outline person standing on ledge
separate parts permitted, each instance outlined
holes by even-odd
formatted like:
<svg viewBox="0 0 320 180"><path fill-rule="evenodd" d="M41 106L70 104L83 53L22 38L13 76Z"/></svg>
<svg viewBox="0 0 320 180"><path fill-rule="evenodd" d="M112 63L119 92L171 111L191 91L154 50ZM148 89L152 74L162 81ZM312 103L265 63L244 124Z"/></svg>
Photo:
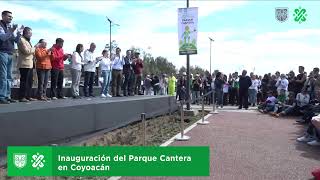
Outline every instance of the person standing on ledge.
<svg viewBox="0 0 320 180"><path fill-rule="evenodd" d="M51 94L52 100L56 100L57 98L62 99L66 99L66 98L63 94L63 90L64 70L64 61L69 58L71 58L71 55L69 54L64 54L64 52L62 48L64 43L64 40L60 38L57 38L56 40L56 44L53 45L51 49L52 54L51 55L51 63L52 67L51 74Z"/></svg>
<svg viewBox="0 0 320 180"><path fill-rule="evenodd" d="M134 67L135 78L134 89L135 94L142 95L144 94L142 92L141 89L142 74L143 68L143 62L141 58L140 57L139 58L140 54L139 52L135 52Z"/></svg>
<svg viewBox="0 0 320 180"><path fill-rule="evenodd" d="M84 90L84 96L87 97L95 97L93 94L93 87L95 75L96 66L99 61L94 57L94 54L93 54L96 47L97 46L93 43L91 43L90 46L90 48L84 51L84 70L85 74L83 92ZM89 86L89 90L88 92L88 88Z"/></svg>
<svg viewBox="0 0 320 180"><path fill-rule="evenodd" d="M132 76L134 76L133 68L133 64L131 56L131 51L129 50L126 51L126 56L124 58L125 65L124 63L123 68L124 79L123 88L123 95L125 96L132 95L133 92L132 87L133 87L132 84L131 79L132 81Z"/></svg>
<svg viewBox="0 0 320 180"><path fill-rule="evenodd" d="M122 83L122 73L124 62L124 57L121 57L120 52L121 54L121 50L118 46L118 48L116 48L116 54L111 58L113 62L112 71L112 96L115 97L122 97L120 94L121 87Z"/></svg>
<svg viewBox="0 0 320 180"><path fill-rule="evenodd" d="M15 37L14 33L17 28L17 24L11 25L10 24L13 18L12 15L13 14L9 11L3 11L2 14L2 19L0 22L0 104L4 104L15 103L16 101L12 99L11 98L11 92L12 70L12 57L14 50L14 43L16 43L20 40L21 33L20 31L25 27L21 26L20 30L17 31L17 35Z"/></svg>
<svg viewBox="0 0 320 180"><path fill-rule="evenodd" d="M98 59L102 59L101 60L99 65L102 73L101 72L102 79L103 77L103 82L101 92L101 97L104 98L108 97L112 97L109 93L109 87L111 80L111 71L112 63L114 63L110 60L109 55L107 50L103 50L102 53L103 56L102 57L98 57Z"/></svg>
<svg viewBox="0 0 320 180"><path fill-rule="evenodd" d="M239 109L242 109L243 106L247 111L248 107L248 90L249 88L252 84L251 78L248 76L247 75L247 71L245 70L243 70L242 74L239 79Z"/></svg>
<svg viewBox="0 0 320 180"><path fill-rule="evenodd" d="M38 99L42 101L46 101L48 99L46 95L46 92L48 83L49 73L52 67L51 64L50 59L51 51L46 49L47 43L44 39L40 39L38 43L38 45L35 51L36 62L36 66L38 79Z"/></svg>
<svg viewBox="0 0 320 180"><path fill-rule="evenodd" d="M83 45L81 44L77 44L76 49L77 50L73 53L72 58L71 70L72 82L71 89L72 95L74 99L80 99L80 94L79 90L81 74L82 65L84 64L83 61L83 56L81 55L83 51Z"/></svg>
<svg viewBox="0 0 320 180"><path fill-rule="evenodd" d="M19 97L19 101L22 102L34 101L35 99L31 98L31 94L33 81L33 74L34 60L33 62L34 57L35 49L31 44L30 39L31 41L32 32L31 28L27 27L25 27L23 31L23 35L21 37L19 42L18 43L18 60L17 67L19 68L20 74L20 82Z"/></svg>

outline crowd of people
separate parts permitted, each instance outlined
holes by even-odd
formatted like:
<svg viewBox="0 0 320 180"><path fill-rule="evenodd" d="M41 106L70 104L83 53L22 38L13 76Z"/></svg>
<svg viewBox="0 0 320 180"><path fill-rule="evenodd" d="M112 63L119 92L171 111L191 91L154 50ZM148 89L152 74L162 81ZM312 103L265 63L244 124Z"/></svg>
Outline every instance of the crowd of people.
<svg viewBox="0 0 320 180"><path fill-rule="evenodd" d="M315 67L308 75L305 71L303 66L299 66L299 73L296 77L293 71L289 72L287 75L283 74L279 75L278 71L275 75L276 79L272 78L273 85L275 81L275 87L273 86L269 89L263 90L262 86L262 94L267 94L266 98L262 98L262 100L258 108L262 113L268 113L276 117L289 116L298 116L302 117L296 121L301 124L306 124L308 127L306 133L301 137L297 138L297 141L301 142L305 142L310 145L315 146L320 146L320 117L319 119L320 107L319 101L320 99L320 83L319 68ZM267 82L268 78L264 78L262 82ZM266 85L265 85L266 88L271 87Z"/></svg>
<svg viewBox="0 0 320 180"><path fill-rule="evenodd" d="M193 75L190 76L191 92L189 96L193 104L199 104L199 97L209 92L214 88L215 90L215 102L217 107L223 108L224 105L236 105L240 109L245 108L246 110L250 107L256 107L263 113L267 113L275 117L290 116L299 116L302 118L297 120L298 123L305 124L308 126L307 130L303 136L297 139L300 142L306 142L310 145L316 146L320 145L320 116L315 117L320 114L320 106L319 102L320 98L320 83L319 68L315 67L308 75L303 66L299 66L299 73L297 76L292 70L287 74L281 74L278 71L274 74L269 73L264 75L263 78L251 72L249 76L247 75L247 71L243 70L242 74L238 76L238 72L233 73L228 76L220 72L216 72L213 74L208 74L202 75L196 74L194 78ZM180 100L185 98L186 74L182 74L177 83L177 99ZM208 104L212 103L212 96L209 94L205 99Z"/></svg>
<svg viewBox="0 0 320 180"><path fill-rule="evenodd" d="M115 53L111 55L108 50L104 49L101 56L95 57L94 52L96 48L95 43L91 43L89 48L85 50L83 44L76 44L75 51L71 54L65 53L63 49L64 41L62 38L57 38L55 43L51 48L47 48L47 43L45 39L41 39L34 47L31 43L32 33L32 28L22 26L19 28L15 25L11 25L12 15L11 11L3 11L0 23L0 104L8 104L17 102L11 98L12 74L12 65L14 49L14 45L17 44L18 51L17 62L17 67L20 73L19 86L19 102L25 102L34 101L38 99L43 101L61 99L66 99L63 89L64 73L66 70L64 66L66 60L71 58L71 68L70 68L72 80L71 88L72 96L75 100L81 98L79 89L82 74L84 76L83 91L84 97L94 97L93 89L95 77L97 69L100 70L102 79L101 88L101 98L112 97L119 97L124 96L160 94L165 95L169 94L174 95L175 89L175 79L172 74L169 78L165 73L159 76L153 74L142 77L143 73L143 63L139 52L126 51L126 55L121 55L121 48L116 48ZM38 89L36 98L32 97L33 72L36 69L38 81ZM46 92L49 80L51 81L50 88L50 93ZM48 98L46 94L50 94Z"/></svg>

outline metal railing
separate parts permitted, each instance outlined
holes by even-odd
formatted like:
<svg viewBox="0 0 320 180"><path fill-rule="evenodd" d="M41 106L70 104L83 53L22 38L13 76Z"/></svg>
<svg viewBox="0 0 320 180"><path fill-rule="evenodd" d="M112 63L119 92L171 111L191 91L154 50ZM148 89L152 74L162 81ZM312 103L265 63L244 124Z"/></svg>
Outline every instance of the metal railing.
<svg viewBox="0 0 320 180"><path fill-rule="evenodd" d="M205 116L204 103L205 97L209 97L210 95L212 96L212 100L213 108L211 114L216 114L218 113L216 109L215 98L215 91L214 89L210 91L195 99L190 100L190 99L187 101L183 100L177 101L179 102L180 118L180 135L178 135L175 139L175 140L180 141L186 141L190 139L190 137L185 135L184 130L185 132L184 115L184 105L186 105L186 103L190 103L195 102L201 100L201 106L202 104L201 112L202 120L196 124L202 125L206 125L210 123L207 121L205 121ZM146 146L146 115L145 113L141 113L142 135L142 145L145 146ZM171 111L170 109L169 115L172 116Z"/></svg>

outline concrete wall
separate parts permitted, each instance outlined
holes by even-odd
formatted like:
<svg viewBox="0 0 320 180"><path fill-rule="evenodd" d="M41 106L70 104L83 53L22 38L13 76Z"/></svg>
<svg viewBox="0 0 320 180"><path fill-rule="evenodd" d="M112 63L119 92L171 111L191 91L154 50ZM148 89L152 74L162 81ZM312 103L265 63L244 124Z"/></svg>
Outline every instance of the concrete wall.
<svg viewBox="0 0 320 180"><path fill-rule="evenodd" d="M177 105L174 97L164 96L136 96L127 98L112 98L109 100L104 100L99 98L95 98L90 101L85 99L79 100L59 100L50 102L33 102L29 104L22 103L6 105L0 108L0 146L21 145L44 145L54 141L60 140L93 132L104 129L114 129L131 123L140 120L140 114L145 112L147 118L152 116L165 114L177 110Z"/></svg>

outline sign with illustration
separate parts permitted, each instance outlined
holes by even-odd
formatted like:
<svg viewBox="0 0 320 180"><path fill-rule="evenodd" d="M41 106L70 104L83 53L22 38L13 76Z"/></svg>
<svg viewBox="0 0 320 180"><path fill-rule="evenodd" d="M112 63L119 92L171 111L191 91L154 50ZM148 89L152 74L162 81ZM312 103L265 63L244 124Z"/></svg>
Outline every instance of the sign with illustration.
<svg viewBox="0 0 320 180"><path fill-rule="evenodd" d="M198 9L197 7L194 7L190 8L178 8L178 25L179 45L179 55L197 54L197 33L198 13Z"/></svg>

